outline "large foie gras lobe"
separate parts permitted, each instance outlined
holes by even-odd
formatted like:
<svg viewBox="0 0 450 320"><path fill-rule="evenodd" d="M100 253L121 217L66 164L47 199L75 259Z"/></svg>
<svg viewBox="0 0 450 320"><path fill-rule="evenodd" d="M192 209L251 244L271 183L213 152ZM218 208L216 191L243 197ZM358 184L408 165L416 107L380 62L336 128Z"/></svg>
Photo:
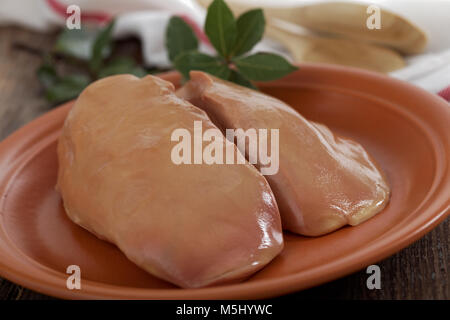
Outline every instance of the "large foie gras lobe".
<svg viewBox="0 0 450 320"><path fill-rule="evenodd" d="M209 164L175 164L171 158L172 149L178 143L171 140L174 129L186 129L193 136L194 121L201 121L204 130L216 128L204 112L175 95L173 85L156 77L150 76L140 79L130 75L119 75L99 80L85 89L76 102L65 123L58 145L59 174L58 185L69 218L94 234L117 245L129 259L150 273L182 287L200 287L228 281L235 281L247 277L267 264L282 250L283 242L279 212L271 190L264 177L251 164L235 165ZM239 152L235 146L224 139L224 148L232 148L233 152Z"/></svg>

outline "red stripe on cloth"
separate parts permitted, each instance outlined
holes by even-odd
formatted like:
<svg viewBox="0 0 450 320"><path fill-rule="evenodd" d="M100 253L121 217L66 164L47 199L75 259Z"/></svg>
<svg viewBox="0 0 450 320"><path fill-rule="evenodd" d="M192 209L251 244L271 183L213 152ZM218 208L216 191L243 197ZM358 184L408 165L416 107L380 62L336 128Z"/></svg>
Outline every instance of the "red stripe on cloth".
<svg viewBox="0 0 450 320"><path fill-rule="evenodd" d="M111 18L111 16L105 13L101 12L84 12L81 9L81 19L84 20L97 22L102 23L109 21ZM200 40L207 45L211 45L206 35L200 27L196 23L193 19L186 15L179 15L184 21L192 27L195 33ZM61 3L57 0L46 0L48 5L54 12L63 17L66 18L70 15L67 12L67 6Z"/></svg>
<svg viewBox="0 0 450 320"><path fill-rule="evenodd" d="M445 99L446 100L450 102L450 86L448 86L448 87L440 91L438 94L439 95Z"/></svg>
<svg viewBox="0 0 450 320"><path fill-rule="evenodd" d="M83 12L83 10L81 10L81 20L87 21L91 21L99 23L104 23L110 20L111 16L105 13L101 12ZM62 4L56 0L47 0L47 3L50 8L56 13L61 16L65 18L69 17L69 14L67 12L67 6L63 4Z"/></svg>

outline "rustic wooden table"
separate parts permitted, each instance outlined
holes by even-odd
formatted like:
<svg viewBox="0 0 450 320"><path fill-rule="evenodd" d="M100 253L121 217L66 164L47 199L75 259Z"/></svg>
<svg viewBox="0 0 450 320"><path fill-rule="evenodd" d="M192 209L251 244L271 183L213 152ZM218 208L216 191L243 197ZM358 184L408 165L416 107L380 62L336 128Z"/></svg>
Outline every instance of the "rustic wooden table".
<svg viewBox="0 0 450 320"><path fill-rule="evenodd" d="M378 290L369 290L366 286L366 281L368 276L364 270L343 278L318 287L290 295L291 298L308 299L449 299L449 244L450 240L449 225L449 218L424 237L404 250L379 263L381 274L382 288ZM35 76L35 71L41 60L37 56L13 48L12 44L18 42L28 44L33 47L40 49L48 48L54 42L54 35L46 35L34 33L17 28L9 27L1 27L0 35L0 141L20 127L48 110L50 105L42 98L42 90ZM5 279L0 278L0 299L52 299L49 297L32 291L15 284Z"/></svg>

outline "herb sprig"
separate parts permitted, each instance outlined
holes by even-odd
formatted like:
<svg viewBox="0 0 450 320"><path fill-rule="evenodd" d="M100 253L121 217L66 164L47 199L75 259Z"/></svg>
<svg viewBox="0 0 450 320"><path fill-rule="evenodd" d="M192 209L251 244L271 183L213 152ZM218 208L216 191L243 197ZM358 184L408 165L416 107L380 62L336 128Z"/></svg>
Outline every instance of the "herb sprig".
<svg viewBox="0 0 450 320"><path fill-rule="evenodd" d="M112 56L114 44L112 37L115 21L113 20L102 28L96 28L91 26L83 25L81 29L64 29L58 36L55 44L50 51L41 53L43 57L43 64L38 68L37 73L38 78L45 89L45 95L48 101L54 104L66 101L77 97L86 86L97 79L116 74L129 73L140 77L149 73L130 56Z"/></svg>
<svg viewBox="0 0 450 320"><path fill-rule="evenodd" d="M188 80L190 70L201 70L244 86L255 88L252 81L267 81L279 78L297 69L282 57L275 54L261 52L248 54L263 37L265 25L264 13L260 8L248 11L236 18L223 0L214 0L208 8L204 29L212 45L217 50L217 55L213 56L198 52L199 42L192 28L180 17L175 16L170 19L166 32L166 45L169 59L177 70ZM109 24L101 28L85 25L79 30L64 29L58 36L55 44L50 50L43 52L18 43L17 47L42 56L43 62L37 71L37 76L45 90L46 99L54 105L77 97L82 90L93 81L111 75L127 73L141 77L162 70L154 68L145 68L135 55L125 54L117 54L117 43L112 38L115 23L113 19Z"/></svg>
<svg viewBox="0 0 450 320"><path fill-rule="evenodd" d="M264 52L247 55L263 37L265 26L265 19L262 9L255 9L245 12L236 19L227 4L222 0L214 0L208 7L204 30L210 42L217 52L217 56L211 56L198 51L199 43L192 28L180 17L175 16L170 19L166 32L166 46L169 58L177 70L182 74L185 79L189 79L189 71L194 70L201 70L223 79L228 80L247 87L256 88L251 81L268 81L280 78L298 69L282 57L276 54Z"/></svg>

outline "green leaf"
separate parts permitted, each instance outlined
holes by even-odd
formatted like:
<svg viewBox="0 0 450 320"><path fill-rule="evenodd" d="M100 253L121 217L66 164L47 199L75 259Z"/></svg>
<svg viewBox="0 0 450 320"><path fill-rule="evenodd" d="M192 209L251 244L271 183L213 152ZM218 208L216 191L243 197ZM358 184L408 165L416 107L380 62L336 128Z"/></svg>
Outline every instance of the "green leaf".
<svg viewBox="0 0 450 320"><path fill-rule="evenodd" d="M37 76L42 85L46 88L48 88L55 84L59 79L59 78L53 65L52 65L48 63L44 63L38 68L37 72Z"/></svg>
<svg viewBox="0 0 450 320"><path fill-rule="evenodd" d="M86 75L78 74L70 75L62 78L47 89L46 94L47 100L53 103L58 103L70 100L77 97L85 87L89 84L90 80Z"/></svg>
<svg viewBox="0 0 450 320"><path fill-rule="evenodd" d="M257 90L257 87L253 85L253 83L246 78L241 74L235 70L231 70L230 76L229 76L228 80L239 85L247 87L253 89Z"/></svg>
<svg viewBox="0 0 450 320"><path fill-rule="evenodd" d="M139 66L135 66L129 73L136 76L137 77L141 78L149 74L143 67Z"/></svg>
<svg viewBox="0 0 450 320"><path fill-rule="evenodd" d="M261 9L255 9L246 12L241 15L237 20L237 34L238 34L236 42L232 52L234 56L238 56L243 54L251 50L257 42L258 43L262 38L264 33L265 25L265 20L263 12Z"/></svg>
<svg viewBox="0 0 450 320"><path fill-rule="evenodd" d="M204 30L211 43L216 49L219 54L224 57L229 57L235 43L237 35L237 27L235 19L232 12L223 0L214 0L208 7Z"/></svg>
<svg viewBox="0 0 450 320"><path fill-rule="evenodd" d="M127 57L117 57L109 63L98 72L98 77L101 78L118 74L132 74L138 77L142 77L148 74L145 69L137 65L135 61L131 58Z"/></svg>
<svg viewBox="0 0 450 320"><path fill-rule="evenodd" d="M80 29L72 29L72 30L65 28L59 35L57 39L53 50L57 53L83 60L87 61L90 60L92 53L92 48L95 40L99 32L98 29L91 28L84 26Z"/></svg>
<svg viewBox="0 0 450 320"><path fill-rule="evenodd" d="M196 51L189 51L181 54L175 59L174 64L176 69L187 79L189 79L189 72L192 70L200 70L206 72L223 79L228 79L230 72L230 70L224 61L217 57L213 57Z"/></svg>
<svg viewBox="0 0 450 320"><path fill-rule="evenodd" d="M169 21L168 26L166 30L166 48L167 48L170 61L174 61L177 56L181 53L185 51L189 51L198 49L198 41L191 27L180 17L174 16Z"/></svg>
<svg viewBox="0 0 450 320"><path fill-rule="evenodd" d="M260 81L268 81L278 79L298 69L298 68L292 65L284 58L278 55L270 53L255 53L257 54L235 59L233 61L240 72L246 77L251 80Z"/></svg>
<svg viewBox="0 0 450 320"><path fill-rule="evenodd" d="M105 28L101 30L95 39L92 48L92 52L90 61L90 65L91 69L95 71L99 70L104 58L106 58L111 53L112 49L112 32L115 24L115 20L112 20Z"/></svg>

